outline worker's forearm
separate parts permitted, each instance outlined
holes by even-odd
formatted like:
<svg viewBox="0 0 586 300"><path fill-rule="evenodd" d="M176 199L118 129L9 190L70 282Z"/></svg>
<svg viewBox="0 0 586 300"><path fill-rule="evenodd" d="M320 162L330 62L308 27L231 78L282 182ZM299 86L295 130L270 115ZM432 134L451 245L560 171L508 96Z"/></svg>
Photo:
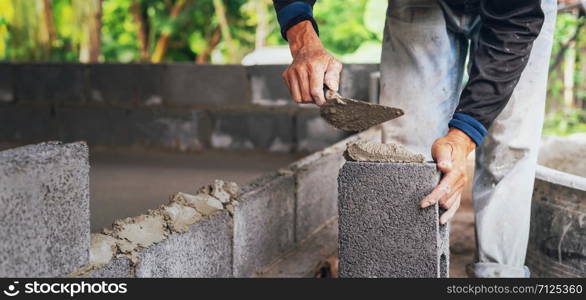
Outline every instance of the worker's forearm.
<svg viewBox="0 0 586 300"><path fill-rule="evenodd" d="M450 127L459 128L471 136L477 144L481 142L491 124L507 104L518 81L529 59L533 43L537 37L543 24L544 17L539 0L518 0L512 1L490 0L483 0L480 11L482 22L478 42L474 51L471 55L471 69L468 82L463 91L454 118L450 123Z"/></svg>
<svg viewBox="0 0 586 300"><path fill-rule="evenodd" d="M322 44L313 28L312 24L308 21L304 21L297 24L290 28L287 32L287 39L289 43L290 49L293 57L296 57L300 50L304 48L307 49L323 49Z"/></svg>
<svg viewBox="0 0 586 300"><path fill-rule="evenodd" d="M304 21L309 21L316 33L318 33L317 23L313 17L313 6L316 0L273 0L273 2L281 30L282 37L287 40L288 38L287 33L289 29L295 26L295 25Z"/></svg>

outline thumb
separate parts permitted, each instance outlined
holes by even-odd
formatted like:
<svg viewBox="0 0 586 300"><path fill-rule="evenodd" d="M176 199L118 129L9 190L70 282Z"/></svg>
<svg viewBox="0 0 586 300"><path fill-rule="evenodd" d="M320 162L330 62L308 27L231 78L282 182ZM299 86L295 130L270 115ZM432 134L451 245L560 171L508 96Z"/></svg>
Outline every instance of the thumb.
<svg viewBox="0 0 586 300"><path fill-rule="evenodd" d="M338 91L339 87L340 75L341 72L343 67L342 64L334 59L331 59L331 60L327 67L324 78L324 82L327 86L330 89L334 91Z"/></svg>
<svg viewBox="0 0 586 300"><path fill-rule="evenodd" d="M453 149L451 144L446 143L435 144L432 150L432 156L436 162L439 169L443 172L449 172L452 168L453 163L452 162L452 155Z"/></svg>

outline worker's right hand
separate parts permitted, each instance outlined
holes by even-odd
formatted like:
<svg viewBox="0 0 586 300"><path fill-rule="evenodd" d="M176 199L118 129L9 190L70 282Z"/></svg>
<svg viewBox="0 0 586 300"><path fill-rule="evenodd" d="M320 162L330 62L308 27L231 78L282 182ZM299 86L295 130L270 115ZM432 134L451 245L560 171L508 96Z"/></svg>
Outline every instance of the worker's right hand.
<svg viewBox="0 0 586 300"><path fill-rule="evenodd" d="M294 101L298 103L306 102L321 105L326 101L323 88L325 84L329 89L338 92L340 75L342 68L342 64L326 51L312 26L311 21L303 21L290 28L287 32L287 36L293 58L293 62L282 74L284 80Z"/></svg>

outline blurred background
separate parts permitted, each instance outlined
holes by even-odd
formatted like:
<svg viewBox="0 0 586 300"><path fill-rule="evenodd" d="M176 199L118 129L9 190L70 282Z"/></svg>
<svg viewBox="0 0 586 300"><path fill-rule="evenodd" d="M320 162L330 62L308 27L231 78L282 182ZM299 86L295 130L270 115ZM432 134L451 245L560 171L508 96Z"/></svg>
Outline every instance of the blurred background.
<svg viewBox="0 0 586 300"><path fill-rule="evenodd" d="M153 62L191 62L197 64L271 64L286 63L291 59L285 43L281 38L271 0L39 0L35 1L3 0L0 4L0 61L98 62ZM554 45L550 68L549 92L544 135L564 135L586 131L586 34L584 13L579 0L560 0ZM383 26L387 0L357 0L351 1L321 0L316 2L315 13L325 47L344 63L379 63Z"/></svg>

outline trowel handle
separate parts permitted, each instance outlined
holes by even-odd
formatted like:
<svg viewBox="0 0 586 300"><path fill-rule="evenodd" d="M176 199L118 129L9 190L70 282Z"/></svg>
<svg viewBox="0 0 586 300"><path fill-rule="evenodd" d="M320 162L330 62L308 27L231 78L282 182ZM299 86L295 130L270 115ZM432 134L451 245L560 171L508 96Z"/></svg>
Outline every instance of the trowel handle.
<svg viewBox="0 0 586 300"><path fill-rule="evenodd" d="M323 89L326 100L334 99L339 98L341 98L341 96L339 93L329 89L325 84L323 87Z"/></svg>

